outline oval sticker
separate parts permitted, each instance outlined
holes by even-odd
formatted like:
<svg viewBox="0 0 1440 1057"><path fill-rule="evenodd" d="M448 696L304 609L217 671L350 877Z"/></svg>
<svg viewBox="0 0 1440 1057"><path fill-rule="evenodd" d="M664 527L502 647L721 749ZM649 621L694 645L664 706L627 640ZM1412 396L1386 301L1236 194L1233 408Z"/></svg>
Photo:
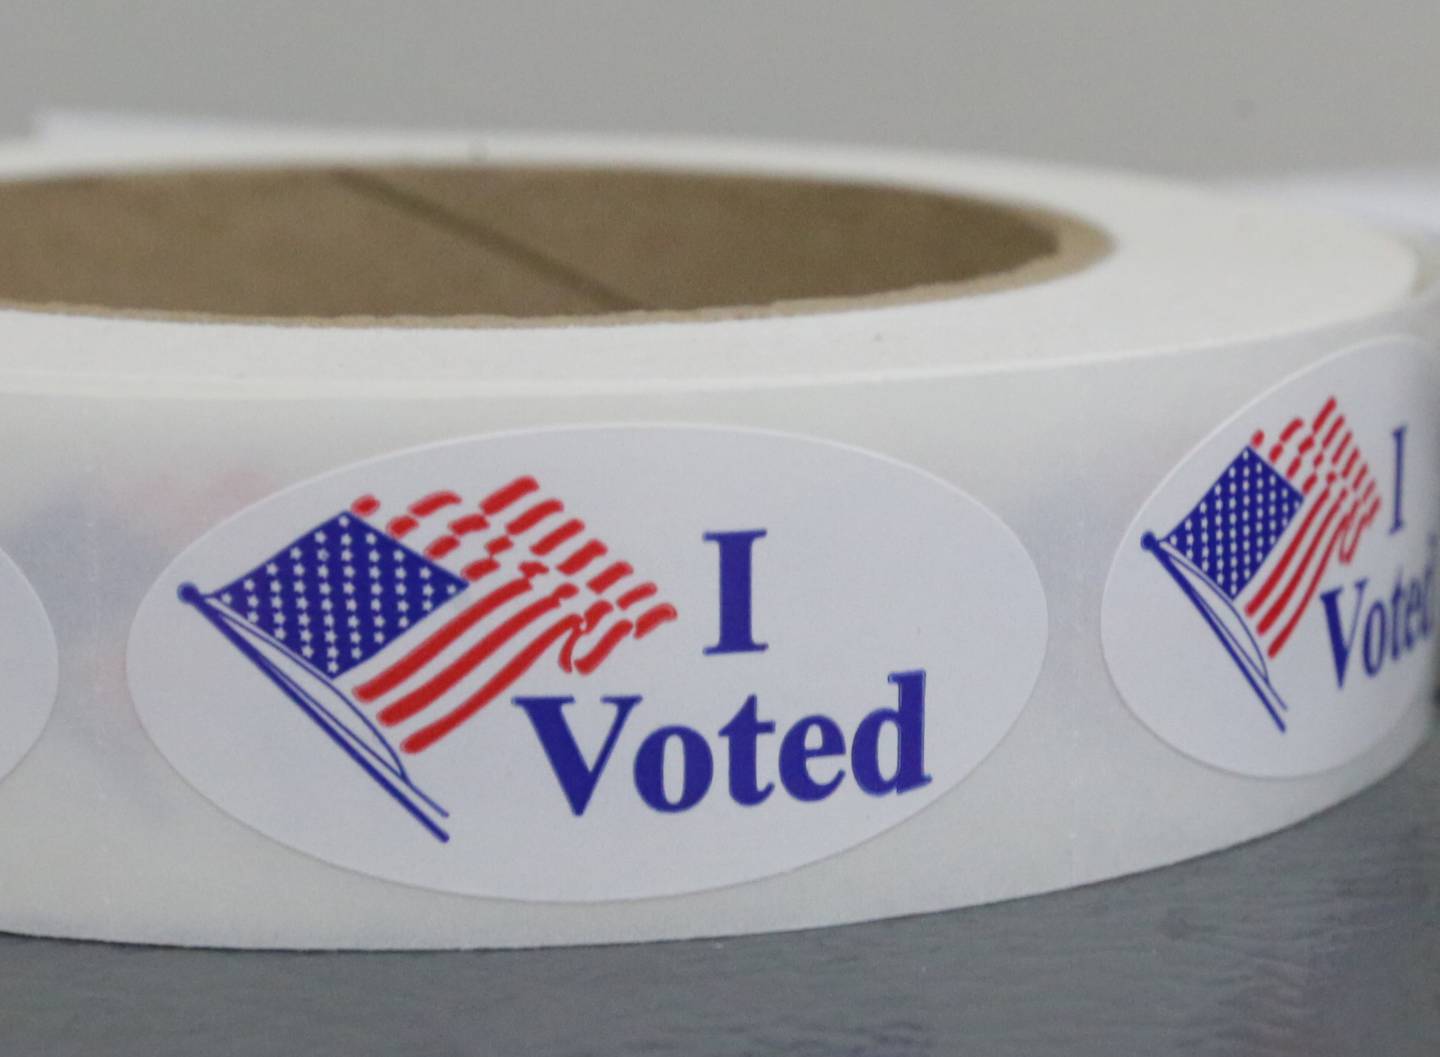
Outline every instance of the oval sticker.
<svg viewBox="0 0 1440 1057"><path fill-rule="evenodd" d="M839 853L903 821L952 788L996 747L1025 705L1044 655L1047 616L1037 572L1014 534L978 503L932 475L857 449L774 433L681 427L598 427L489 436L405 452L337 471L267 499L213 530L172 564L142 603L129 642L129 679L142 722L174 767L221 808L284 844L368 874L440 890L528 900L591 901L689 892L772 875Z"/></svg>
<svg viewBox="0 0 1440 1057"><path fill-rule="evenodd" d="M57 649L52 629L39 598L18 567L0 551L0 671L4 676L6 691L0 698L0 780L9 774L34 745L45 727L54 703L58 679Z"/></svg>
<svg viewBox="0 0 1440 1057"><path fill-rule="evenodd" d="M1350 350L1296 375L1257 400L1203 441L1157 489L1128 531L1109 574L1102 614L1104 651L1113 677L1127 703L1161 738L1196 759L1230 771L1265 777L1301 776L1339 766L1372 748L1434 681L1437 537L1440 532L1440 376L1434 351L1414 340L1394 337Z"/></svg>

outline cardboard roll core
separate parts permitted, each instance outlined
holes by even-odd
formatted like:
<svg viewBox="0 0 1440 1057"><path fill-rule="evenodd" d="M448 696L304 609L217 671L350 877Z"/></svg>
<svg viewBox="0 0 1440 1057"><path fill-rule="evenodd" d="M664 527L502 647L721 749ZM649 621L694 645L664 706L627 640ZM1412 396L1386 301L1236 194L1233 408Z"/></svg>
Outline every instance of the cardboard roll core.
<svg viewBox="0 0 1440 1057"><path fill-rule="evenodd" d="M954 296L1024 285L1079 270L1105 252L1108 242L1098 228L1042 210L930 190L843 182L668 170L450 166L367 167L129 173L0 182L0 303L47 310L140 312L144 314L324 320L428 317L456 321L591 317L617 313L834 309L837 299L864 301Z"/></svg>

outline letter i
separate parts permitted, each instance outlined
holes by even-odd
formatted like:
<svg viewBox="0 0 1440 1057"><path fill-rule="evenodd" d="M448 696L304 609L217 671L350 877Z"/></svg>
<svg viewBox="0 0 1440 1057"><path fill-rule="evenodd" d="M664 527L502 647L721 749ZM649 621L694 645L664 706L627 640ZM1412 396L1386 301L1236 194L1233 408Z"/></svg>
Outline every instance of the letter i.
<svg viewBox="0 0 1440 1057"><path fill-rule="evenodd" d="M1394 496L1391 535L1398 533L1404 528L1403 513L1403 501L1404 450L1407 425L1401 425L1393 430L1395 454L1394 463Z"/></svg>
<svg viewBox="0 0 1440 1057"><path fill-rule="evenodd" d="M704 648L705 655L765 651L769 644L754 641L752 625L752 550L755 540L766 537L766 529L704 533L704 541L716 543L719 550L719 639L715 644Z"/></svg>

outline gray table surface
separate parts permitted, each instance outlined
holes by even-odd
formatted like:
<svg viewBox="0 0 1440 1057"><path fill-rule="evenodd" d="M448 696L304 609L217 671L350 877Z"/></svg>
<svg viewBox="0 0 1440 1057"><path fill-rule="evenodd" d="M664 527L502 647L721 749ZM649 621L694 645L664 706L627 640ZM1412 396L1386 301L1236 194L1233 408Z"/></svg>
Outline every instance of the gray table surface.
<svg viewBox="0 0 1440 1057"><path fill-rule="evenodd" d="M0 1055L359 1055L791 1055L795 1057L989 1055L1191 1054L1435 1056L1440 1053L1440 738L1433 737L1400 771L1362 795L1302 825L1247 845L1152 873L1044 897L871 925L736 940L542 951L421 954L242 953L125 947L0 936Z"/></svg>

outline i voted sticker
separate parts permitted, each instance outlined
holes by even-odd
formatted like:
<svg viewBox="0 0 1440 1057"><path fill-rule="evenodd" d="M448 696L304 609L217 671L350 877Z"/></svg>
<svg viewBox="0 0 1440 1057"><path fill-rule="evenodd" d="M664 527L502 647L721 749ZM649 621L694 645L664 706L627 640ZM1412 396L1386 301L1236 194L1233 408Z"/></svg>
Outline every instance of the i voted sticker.
<svg viewBox="0 0 1440 1057"><path fill-rule="evenodd" d="M51 626L36 592L12 560L0 551L0 673L3 677L3 687L0 691L0 780L9 774L39 739L51 712L57 690L58 666L56 643Z"/></svg>
<svg viewBox="0 0 1440 1057"><path fill-rule="evenodd" d="M1126 534L1112 567L1103 604L1103 648L1116 685L1137 716L1177 749L1219 768L1264 777L1298 776L1340 766L1374 746L1434 681L1440 517L1440 376L1434 351L1413 339L1377 341L1338 355L1284 382L1216 430L1158 487Z"/></svg>
<svg viewBox="0 0 1440 1057"><path fill-rule="evenodd" d="M595 428L494 435L401 453L337 471L264 501L207 534L164 572L138 612L129 649L130 686L143 724L174 767L218 806L271 837L337 865L434 889L526 900L593 901L681 893L757 879L832 856L901 823L952 789L997 746L1026 703L1045 653L1046 609L1037 573L1015 535L976 501L932 475L856 448L766 432L674 427Z"/></svg>

